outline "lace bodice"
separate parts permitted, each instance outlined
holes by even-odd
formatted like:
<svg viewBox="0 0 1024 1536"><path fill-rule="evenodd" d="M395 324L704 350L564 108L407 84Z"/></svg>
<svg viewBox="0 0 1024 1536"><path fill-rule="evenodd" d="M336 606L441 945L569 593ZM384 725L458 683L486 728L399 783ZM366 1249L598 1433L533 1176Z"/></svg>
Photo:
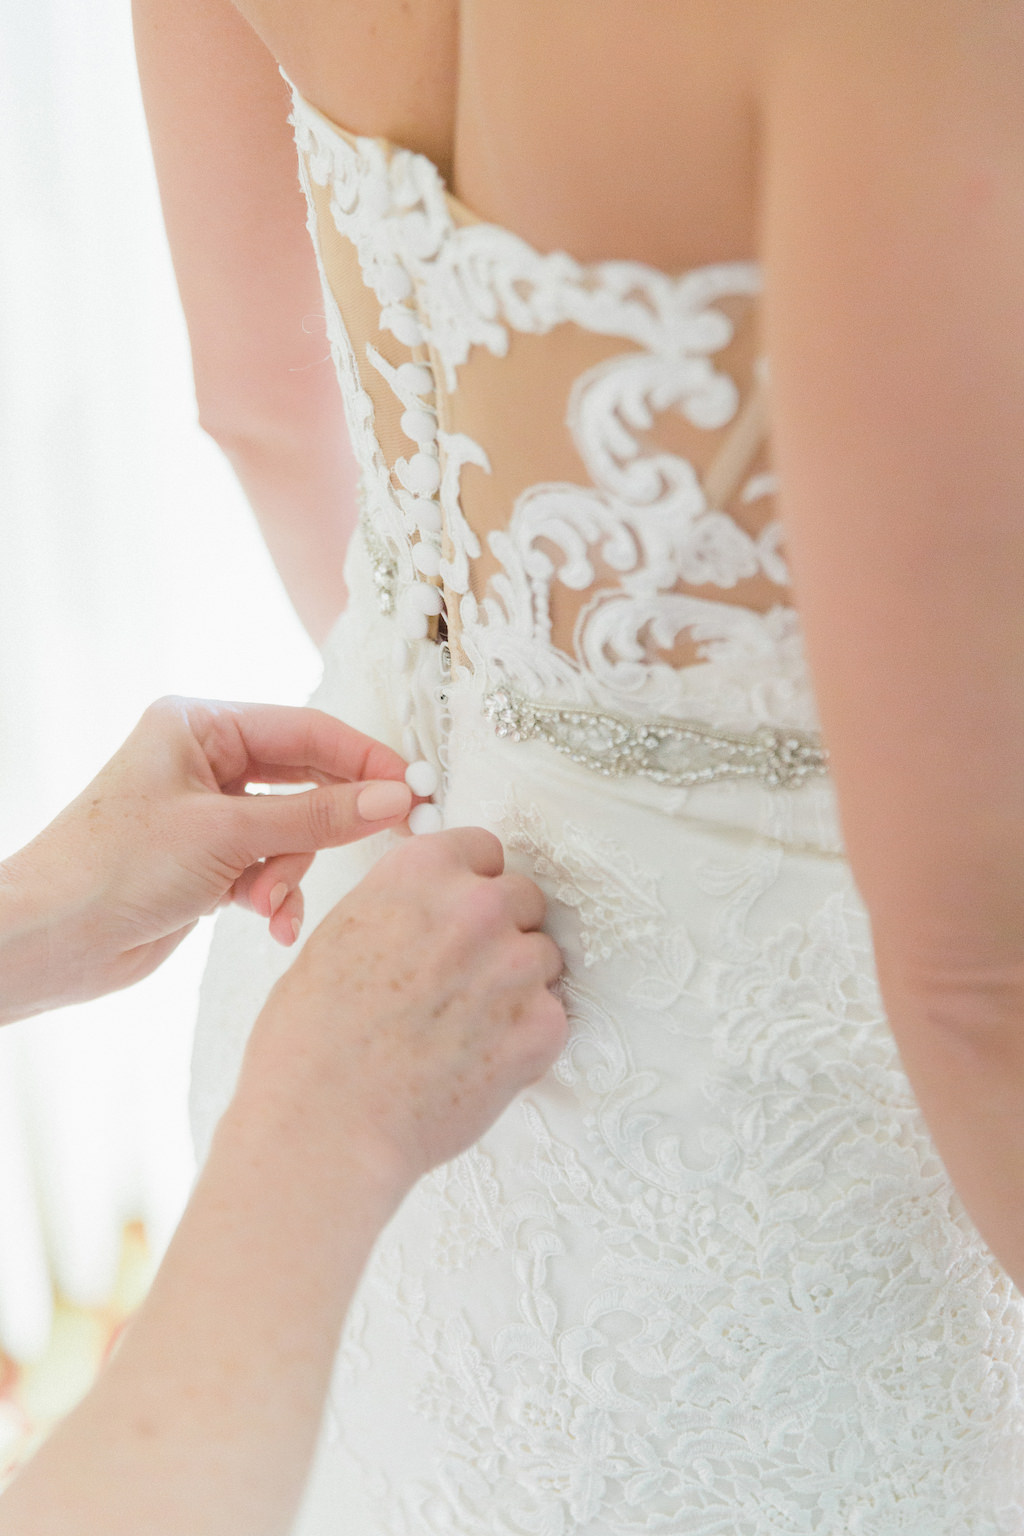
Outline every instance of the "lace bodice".
<svg viewBox="0 0 1024 1536"><path fill-rule="evenodd" d="M774 506L776 483L769 461L766 360L756 351L760 268L750 261L708 265L675 277L628 260L582 265L561 251L543 255L510 231L482 221L450 194L426 156L341 130L296 95L293 118L328 304L328 322L364 483L364 523L381 597L410 638L447 631L455 670L477 678L500 728L530 730L538 717L523 702L592 713L597 737L633 720L681 721L738 734L785 727L774 764L797 751L805 774L822 768L814 709ZM711 750L720 774L740 756ZM654 772L672 773L660 748L651 760Z"/></svg>
<svg viewBox="0 0 1024 1536"><path fill-rule="evenodd" d="M758 268L743 262L671 276L627 261L583 266L562 253L543 254L463 207L423 156L341 131L296 97L294 119L333 344L366 500L347 568L350 602L328 642L316 705L441 770L444 821L492 828L512 869L539 882L548 899L546 927L562 951L570 1043L553 1070L516 1099L471 1150L418 1183L381 1237L352 1307L337 1363L322 1496L298 1536L779 1536L1018 1536L1024 1528L1024 1307L970 1224L940 1164L900 1062L874 977L869 924L842 849L779 538L766 434L768 376L757 349ZM201 1149L229 1098L250 1021L289 960L235 908L220 917L205 989L192 1092ZM308 930L370 869L386 845L374 838L321 854L304 881Z"/></svg>

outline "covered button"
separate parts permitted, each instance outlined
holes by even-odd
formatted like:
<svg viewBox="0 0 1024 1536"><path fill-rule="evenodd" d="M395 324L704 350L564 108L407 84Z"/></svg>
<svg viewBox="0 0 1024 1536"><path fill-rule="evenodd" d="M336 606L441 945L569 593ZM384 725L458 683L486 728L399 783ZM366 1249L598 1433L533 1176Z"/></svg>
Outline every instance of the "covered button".
<svg viewBox="0 0 1024 1536"><path fill-rule="evenodd" d="M401 388L419 396L423 396L433 393L434 387L434 379L430 368L422 364L407 362L400 365L397 371L397 382Z"/></svg>
<svg viewBox="0 0 1024 1536"><path fill-rule="evenodd" d="M430 803L424 803L414 807L408 817L408 825L411 832L415 835L421 835L433 833L441 830L443 825L441 812L436 806Z"/></svg>
<svg viewBox="0 0 1024 1536"><path fill-rule="evenodd" d="M421 444L433 442L437 434L437 417L432 411L420 408L412 408L404 411L401 416L400 423L403 432L416 443Z"/></svg>
<svg viewBox="0 0 1024 1536"><path fill-rule="evenodd" d="M427 577L435 577L439 575L441 559L440 552L431 545L422 541L413 546L412 555L413 561L418 570Z"/></svg>
<svg viewBox="0 0 1024 1536"><path fill-rule="evenodd" d="M416 497L413 501L409 509L411 515L421 532L434 533L442 532L442 515L440 506L437 501L423 497Z"/></svg>
<svg viewBox="0 0 1024 1536"><path fill-rule="evenodd" d="M424 759L419 759L409 765L405 775L405 782L415 795L419 797L428 797L434 794L438 787L439 777L437 770L430 762Z"/></svg>
<svg viewBox="0 0 1024 1536"><path fill-rule="evenodd" d="M397 263L388 266L380 272L377 285L379 292L385 300L403 301L411 295L413 288L412 281L406 269Z"/></svg>
<svg viewBox="0 0 1024 1536"><path fill-rule="evenodd" d="M381 328L389 330L402 344L411 347L419 345L423 339L422 329L415 315L409 310L397 305L390 305L381 312Z"/></svg>
<svg viewBox="0 0 1024 1536"><path fill-rule="evenodd" d="M417 612L430 616L439 615L444 607L442 593L438 588L426 582L414 582L407 587L400 596L399 605L402 610Z"/></svg>
<svg viewBox="0 0 1024 1536"><path fill-rule="evenodd" d="M417 494L429 497L436 492L440 484L440 466L436 459L423 452L417 452L407 462L403 469L398 472L406 487Z"/></svg>

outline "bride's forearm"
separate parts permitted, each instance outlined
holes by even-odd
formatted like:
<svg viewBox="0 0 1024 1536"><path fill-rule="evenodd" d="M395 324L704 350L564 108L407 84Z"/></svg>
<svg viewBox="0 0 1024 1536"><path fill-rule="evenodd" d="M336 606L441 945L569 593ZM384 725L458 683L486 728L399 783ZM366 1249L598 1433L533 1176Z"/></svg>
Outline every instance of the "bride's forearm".
<svg viewBox="0 0 1024 1536"><path fill-rule="evenodd" d="M924 979L906 961L897 942L890 953L887 933L876 928L876 954L884 998L901 1057L939 1153L974 1224L1018 1287L1024 1289L1024 1022L1024 978L1005 971L984 973L981 965L972 973L953 966L944 977L937 966Z"/></svg>
<svg viewBox="0 0 1024 1536"><path fill-rule="evenodd" d="M217 1132L211 1157L150 1294L95 1388L47 1442L0 1500L0 1536L280 1536L289 1529L308 1469L343 1316L373 1242L399 1201L403 1190L344 1146L334 1099L308 1081L296 1092L265 1074L252 1092L243 1087ZM295 1252L295 1266L281 1265L281 1252Z"/></svg>
<svg viewBox="0 0 1024 1536"><path fill-rule="evenodd" d="M339 398L333 419L317 432L307 422L299 433L210 431L233 467L258 521L263 538L297 614L316 645L321 646L347 600L343 569L348 544L358 511L358 471L348 441Z"/></svg>
<svg viewBox="0 0 1024 1536"><path fill-rule="evenodd" d="M167 233L190 340L200 423L226 453L241 480L290 597L313 640L320 645L344 604L342 564L355 507L354 473L341 402L323 329L323 302L289 122L290 96L273 57L230 0L132 0L139 73Z"/></svg>

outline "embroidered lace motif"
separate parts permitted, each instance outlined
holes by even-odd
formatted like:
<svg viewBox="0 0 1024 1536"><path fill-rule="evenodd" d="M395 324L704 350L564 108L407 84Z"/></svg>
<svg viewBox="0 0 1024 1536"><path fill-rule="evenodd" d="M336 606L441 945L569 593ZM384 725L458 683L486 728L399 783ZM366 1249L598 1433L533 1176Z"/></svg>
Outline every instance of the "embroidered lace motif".
<svg viewBox="0 0 1024 1536"><path fill-rule="evenodd" d="M737 847L681 829L672 857L647 866L629 845L509 792L502 805L482 807L548 891L560 944L579 920L588 969L565 982L571 1039L551 1077L528 1092L474 1148L422 1181L383 1240L367 1279L377 1326L358 1338L367 1368L338 1400L343 1444L360 1453L363 1405L382 1369L401 1384L403 1423L430 1427L417 1474L387 1455L388 1478L367 1471L365 1529L430 1536L485 1530L504 1536L1014 1536L1024 1528L1019 1448L1024 1422L1024 1304L969 1224L936 1155L900 1063L873 976L868 923L843 861L794 860L779 847Z"/></svg>
<svg viewBox="0 0 1024 1536"><path fill-rule="evenodd" d="M1024 1303L965 1217L914 1101L875 984L869 924L839 846L754 832L729 819L730 803L769 799L779 823L810 827L820 781L797 793L664 792L497 741L475 703L491 694L549 727L561 710L585 716L588 751L618 750L616 731L679 729L646 745L660 768L699 748L721 762L721 744L772 729L814 752L814 709L775 534L742 511L769 497L767 470L746 452L761 430L734 346L758 274L728 266L673 279L624 262L586 269L560 255L543 256L453 205L424 158L342 134L297 102L296 125L336 356L365 482L373 580L355 546L351 603L318 704L377 737L451 746L451 805L466 824L490 823L516 866L546 887L549 930L568 960L562 984L572 1029L563 1056L469 1151L413 1188L372 1255L341 1349L327 1531L423 1536L1018 1536L1024 1529ZM272 942L224 914L218 1028L237 1039L284 962ZM372 839L318 858L307 880L311 921L354 886L376 857ZM465 686L447 683L425 633L441 584ZM566 409L539 411L535 390L549 374ZM680 632L700 653L683 666Z"/></svg>
<svg viewBox="0 0 1024 1536"><path fill-rule="evenodd" d="M778 726L813 751L817 722L773 504L777 484L767 456L767 364L754 350L760 270L754 262L716 263L675 277L631 261L580 264L564 253L542 254L507 230L483 222L447 193L436 169L425 156L341 130L296 96L293 118L328 304L328 322L365 483L368 541L383 605L414 628L432 611L424 586L440 586L456 677L468 667L489 692L642 721L660 717L741 736ZM792 784L813 760L802 755L775 777Z"/></svg>

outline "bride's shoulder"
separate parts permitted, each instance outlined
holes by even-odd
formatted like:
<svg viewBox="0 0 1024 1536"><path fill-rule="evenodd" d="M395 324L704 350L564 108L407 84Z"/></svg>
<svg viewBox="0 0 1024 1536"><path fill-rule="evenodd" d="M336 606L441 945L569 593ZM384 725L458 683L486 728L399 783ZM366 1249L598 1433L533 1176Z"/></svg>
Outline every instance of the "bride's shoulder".
<svg viewBox="0 0 1024 1536"><path fill-rule="evenodd" d="M424 153L447 171L454 131L459 41L459 0L302 0L235 0L236 6L287 74L328 118L367 134L382 137Z"/></svg>

